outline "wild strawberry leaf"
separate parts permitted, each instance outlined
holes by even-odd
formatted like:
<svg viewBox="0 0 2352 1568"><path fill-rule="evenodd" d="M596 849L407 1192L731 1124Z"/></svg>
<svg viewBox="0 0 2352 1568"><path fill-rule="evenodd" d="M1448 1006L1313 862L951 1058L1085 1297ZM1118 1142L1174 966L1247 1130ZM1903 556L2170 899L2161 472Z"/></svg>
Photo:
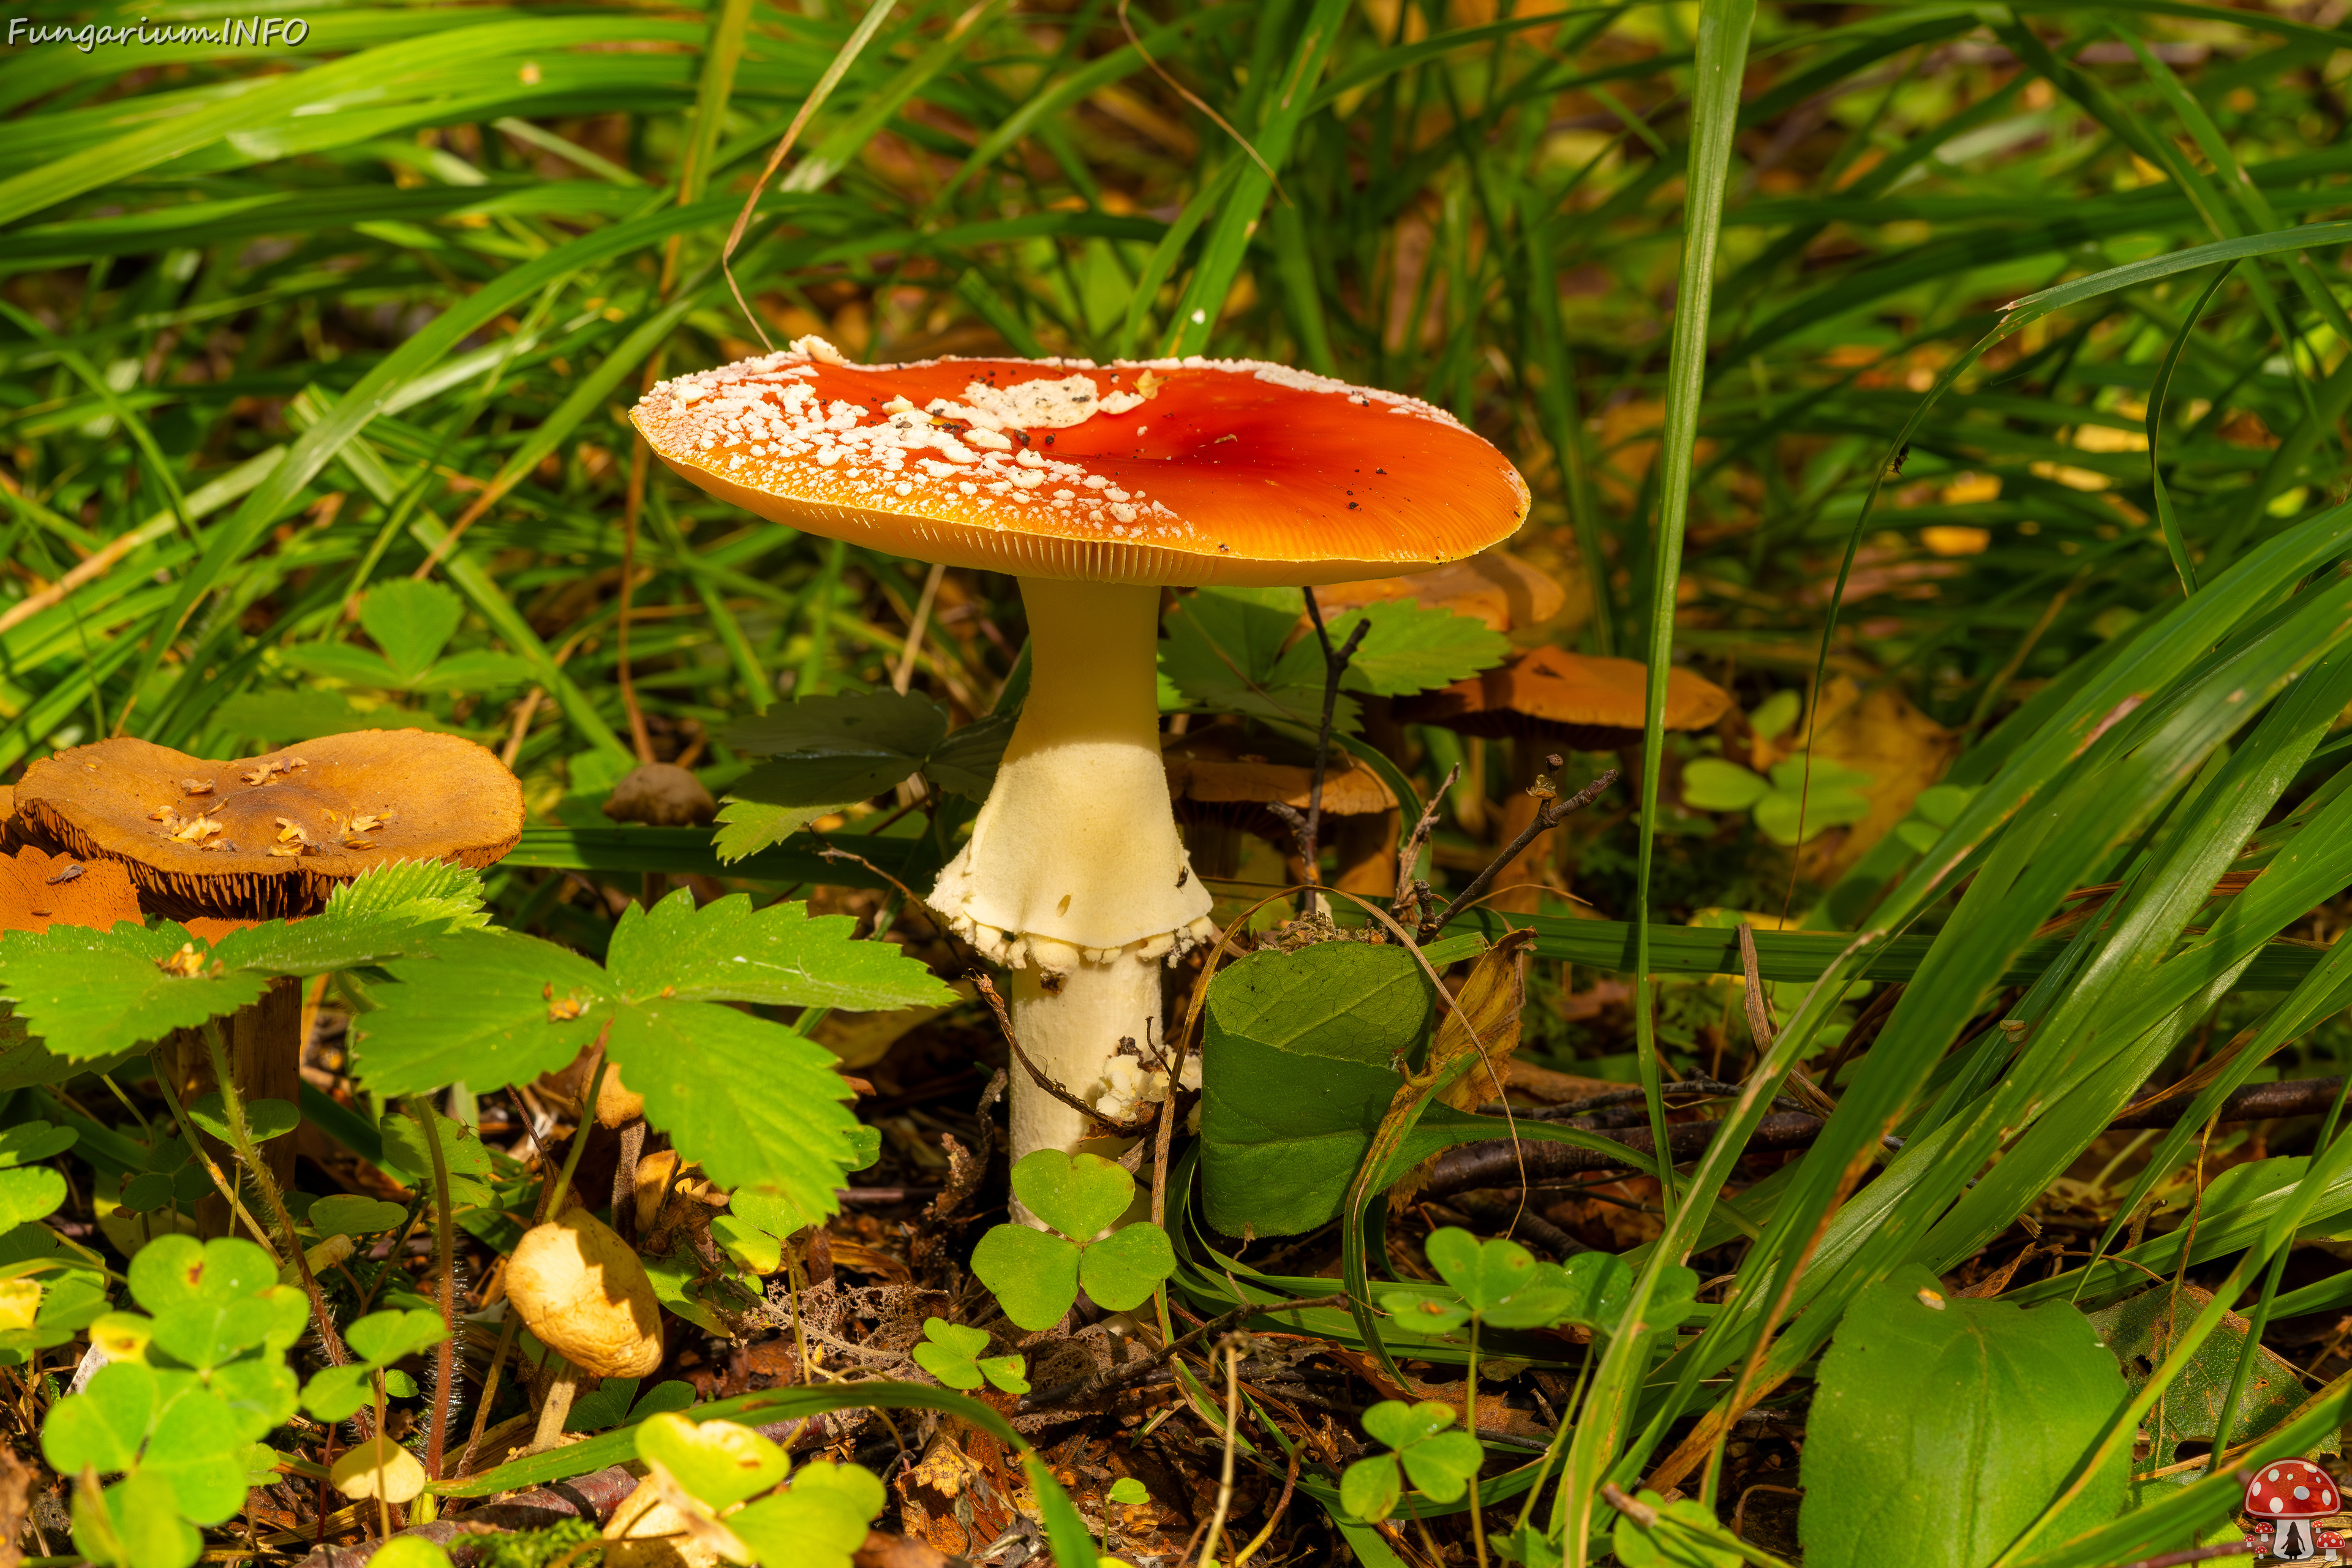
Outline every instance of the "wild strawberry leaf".
<svg viewBox="0 0 2352 1568"><path fill-rule="evenodd" d="M1324 679L1319 649L1315 650L1311 679L1293 673L1276 679L1286 642L1294 635L1304 608L1302 596L1291 589L1215 588L1201 590L1186 597L1164 621L1165 637L1160 647L1160 670L1185 697L1204 709L1313 727L1318 721ZM1342 697L1334 721L1340 732L1353 733L1359 723L1356 703Z"/></svg>
<svg viewBox="0 0 2352 1568"><path fill-rule="evenodd" d="M465 932L436 941L436 957L398 960L386 966L401 984L378 988L381 1008L353 1022L354 1066L372 1091L381 1095L425 1093L461 1079L479 1091L527 1080L567 1064L602 1029L610 988L604 972L591 962L552 943L509 933Z"/></svg>
<svg viewBox="0 0 2352 1568"><path fill-rule="evenodd" d="M464 609L457 594L436 583L396 578L371 589L362 603L360 625L381 648L388 664L404 679L420 675L434 662L457 629Z"/></svg>
<svg viewBox="0 0 2352 1568"><path fill-rule="evenodd" d="M636 997L668 996L686 1001L736 1001L875 1011L951 1004L954 993L892 943L854 941L856 921L846 916L810 917L800 902L781 902L755 910L747 895L731 895L698 909L691 892L681 888L647 911L636 904L625 910L613 933L605 962L614 984L625 994Z"/></svg>
<svg viewBox="0 0 2352 1568"><path fill-rule="evenodd" d="M647 1120L668 1133L683 1159L698 1163L718 1185L772 1191L811 1215L822 1217L838 1211L835 1191L863 1160L855 1138L857 1121L847 1103L853 1093L838 1074L830 1051L786 1027L718 1004L656 999L613 1007L607 1047L631 1089L644 1098Z"/></svg>
<svg viewBox="0 0 2352 1568"><path fill-rule="evenodd" d="M1013 722L1013 715L995 715L950 733L946 713L924 698L886 691L805 699L739 721L723 732L727 743L743 754L772 759L739 778L722 799L714 849L722 862L739 859L802 830L810 822L887 790L922 771L943 788L980 800L988 794Z"/></svg>
<svg viewBox="0 0 2352 1568"><path fill-rule="evenodd" d="M168 921L150 929L123 923L108 931L59 924L43 932L18 931L0 935L0 982L18 1018L53 1052L77 1062L135 1049L176 1029L195 1027L258 999L268 984L262 975L216 968L205 943Z"/></svg>
<svg viewBox="0 0 2352 1568"><path fill-rule="evenodd" d="M432 939L486 926L481 878L472 870L427 860L390 863L335 889L321 913L301 921L268 922L226 935L214 948L214 956L227 968L261 973L308 975L355 968L431 952Z"/></svg>
<svg viewBox="0 0 2352 1568"><path fill-rule="evenodd" d="M1477 619L1442 608L1424 608L1413 600L1378 601L1328 620L1326 628L1335 649L1344 645L1360 621L1371 624L1341 678L1344 689L1386 696L1404 695L1450 684L1501 664L1510 652L1509 640ZM1273 670L1273 684L1309 686L1319 693L1324 679L1323 651L1310 630L1286 648Z"/></svg>

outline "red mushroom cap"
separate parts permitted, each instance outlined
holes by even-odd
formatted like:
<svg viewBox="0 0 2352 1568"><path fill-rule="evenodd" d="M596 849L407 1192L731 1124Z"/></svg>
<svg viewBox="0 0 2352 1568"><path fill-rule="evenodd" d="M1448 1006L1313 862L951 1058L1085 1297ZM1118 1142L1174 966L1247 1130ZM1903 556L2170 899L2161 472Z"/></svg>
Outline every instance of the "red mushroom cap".
<svg viewBox="0 0 2352 1568"><path fill-rule="evenodd" d="M2263 1519L2294 1519L2323 1517L2338 1511L2338 1490L2332 1478L2315 1465L2301 1459L2278 1460L2262 1468L2246 1486L2244 1511Z"/></svg>
<svg viewBox="0 0 2352 1568"><path fill-rule="evenodd" d="M636 405L632 417L656 452L692 483L766 518L919 560L1034 576L1134 584L1297 585L1411 572L1469 555L1513 534L1529 504L1525 482L1496 449L1444 411L1409 397L1249 361L941 360L898 365L854 365L819 340L803 339L790 351L660 383Z"/></svg>

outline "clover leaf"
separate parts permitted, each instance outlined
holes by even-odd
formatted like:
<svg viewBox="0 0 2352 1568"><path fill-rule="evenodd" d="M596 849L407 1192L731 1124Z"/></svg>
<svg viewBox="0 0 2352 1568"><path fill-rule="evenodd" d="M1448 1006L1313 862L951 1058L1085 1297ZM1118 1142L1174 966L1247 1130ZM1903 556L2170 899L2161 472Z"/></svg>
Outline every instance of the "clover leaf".
<svg viewBox="0 0 2352 1568"><path fill-rule="evenodd" d="M639 1378L607 1378L592 1392L576 1399L564 1428L568 1432L593 1432L625 1424L632 1415L631 1405L635 1402L634 1418L640 1422L656 1414L685 1410L696 1402L693 1385L677 1379L661 1383L638 1398Z"/></svg>
<svg viewBox="0 0 2352 1568"><path fill-rule="evenodd" d="M673 1411L650 1415L636 1428L635 1446L639 1458L666 1470L686 1491L718 1513L776 1487L786 1476L791 1462L783 1448L751 1428L720 1419L698 1424Z"/></svg>
<svg viewBox="0 0 2352 1568"><path fill-rule="evenodd" d="M1010 1394L1024 1394L1030 1392L1023 1358L1017 1354L986 1358L980 1355L988 1347L990 1337L985 1331L951 1324L933 1316L925 1322L926 1342L914 1347L913 1359L947 1387L961 1390L978 1389L985 1382Z"/></svg>
<svg viewBox="0 0 2352 1568"><path fill-rule="evenodd" d="M1352 1463L1341 1479L1341 1505L1358 1519L1375 1521L1386 1518L1401 1503L1404 1478L1433 1502L1449 1503L1462 1499L1484 1462L1484 1450L1471 1433L1450 1430L1457 1413L1446 1405L1427 1401L1410 1405L1391 1399L1370 1406L1361 1417L1365 1431L1394 1451Z"/></svg>
<svg viewBox="0 0 2352 1568"><path fill-rule="evenodd" d="M193 1525L217 1524L233 1515L245 1501L249 1438L237 1414L189 1372L156 1369L136 1363L113 1363L99 1370L79 1396L60 1401L49 1414L41 1433L44 1458L59 1473L125 1474L124 1481L101 1492L79 1488L75 1501L75 1541L86 1556L123 1568L187 1568L202 1545Z"/></svg>
<svg viewBox="0 0 2352 1568"><path fill-rule="evenodd" d="M1107 1236L1100 1235L1132 1206L1137 1190L1134 1178L1118 1165L1093 1154L1039 1150L1022 1160L1012 1171L1013 1190L1023 1204L1058 1236L1013 1223L993 1227L974 1250L972 1268L1014 1324L1039 1331L1060 1320L1074 1302L1081 1283L1097 1304L1111 1310L1127 1310L1146 1300L1175 1268L1174 1253L1163 1228L1141 1219Z"/></svg>
<svg viewBox="0 0 2352 1568"><path fill-rule="evenodd" d="M794 1475L790 1489L751 1504L724 1521L763 1568L847 1568L852 1555L866 1540L868 1521L884 1507L885 1496L880 1480L861 1468L820 1462L805 1465Z"/></svg>

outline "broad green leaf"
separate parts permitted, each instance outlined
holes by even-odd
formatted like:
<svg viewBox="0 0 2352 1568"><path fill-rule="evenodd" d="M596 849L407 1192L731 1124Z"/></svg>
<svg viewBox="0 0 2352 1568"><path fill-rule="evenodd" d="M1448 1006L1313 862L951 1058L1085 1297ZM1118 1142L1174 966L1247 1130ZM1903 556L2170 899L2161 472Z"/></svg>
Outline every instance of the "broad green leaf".
<svg viewBox="0 0 2352 1568"><path fill-rule="evenodd" d="M725 1001L877 1011L953 1003L954 993L894 943L854 941L856 921L847 916L810 917L803 902L780 902L755 910L747 895L730 895L698 908L690 890L680 888L648 910L632 904L614 926L606 957L607 972L620 993L640 998L662 995L684 1001Z"/></svg>
<svg viewBox="0 0 2352 1568"><path fill-rule="evenodd" d="M477 649L442 658L426 670L404 682L411 690L479 694L524 685L537 679L538 667L530 660L509 654Z"/></svg>
<svg viewBox="0 0 2352 1568"><path fill-rule="evenodd" d="M782 1244L779 1238L736 1214L724 1213L712 1215L709 1222L711 1240L748 1272L763 1277L776 1272L782 1267Z"/></svg>
<svg viewBox="0 0 2352 1568"><path fill-rule="evenodd" d="M402 984L377 988L380 1009L353 1021L354 1067L371 1089L381 1096L428 1093L461 1079L480 1093L561 1068L595 1039L608 1017L601 1000L610 994L602 969L556 945L524 936L472 931L438 940L430 959L401 959L385 966ZM582 1012L567 1016L573 1003Z"/></svg>
<svg viewBox="0 0 2352 1568"><path fill-rule="evenodd" d="M1478 619L1441 607L1423 608L1414 599L1377 601L1327 621L1327 632L1335 649L1344 645L1359 623L1368 621L1371 626L1341 678L1343 689L1382 696L1405 695L1448 685L1504 663L1512 651L1508 639ZM1314 689L1318 694L1326 675L1321 647L1310 630L1294 641L1275 665L1271 685ZM1303 596L1294 602L1294 613L1303 613Z"/></svg>
<svg viewBox="0 0 2352 1568"><path fill-rule="evenodd" d="M1772 785L1766 778L1738 764L1716 757L1697 757L1684 764L1681 776L1684 804L1697 809L1715 811L1742 811L1749 809L1771 791Z"/></svg>
<svg viewBox="0 0 2352 1568"><path fill-rule="evenodd" d="M988 1230L972 1251L972 1273L990 1289L1005 1313L1015 1324L1031 1331L1044 1330L1059 1321L1076 1301L1079 1282L1080 1252L1076 1245L1063 1237L1017 1224L1003 1224Z"/></svg>
<svg viewBox="0 0 2352 1568"><path fill-rule="evenodd" d="M1442 1279L1460 1294L1465 1307L1483 1319L1532 1286L1545 1284L1536 1258L1526 1248L1505 1237L1483 1241L1465 1229L1447 1226L1431 1233L1424 1246L1428 1258Z"/></svg>
<svg viewBox="0 0 2352 1568"><path fill-rule="evenodd" d="M0 935L0 980L17 1017L54 1052L79 1062L131 1049L181 1028L194 1028L258 999L268 985L262 975L214 972L205 946L174 922L165 921L152 929L122 924L107 932L58 923L43 932L18 931ZM184 975L170 966L184 951L197 973Z"/></svg>
<svg viewBox="0 0 2352 1568"><path fill-rule="evenodd" d="M243 1107L247 1131L257 1144L291 1132L301 1123L299 1109L288 1101L266 1098L245 1100ZM226 1142L231 1137L223 1097L216 1089L197 1098L184 1107L187 1116L200 1130Z"/></svg>
<svg viewBox="0 0 2352 1568"><path fill-rule="evenodd" d="M1794 689L1784 689L1768 697L1748 714L1749 727L1758 737L1769 741L1778 737L1788 730L1802 713L1802 696Z"/></svg>
<svg viewBox="0 0 2352 1568"><path fill-rule="evenodd" d="M1805 1494L1799 1522L1809 1568L1856 1568L1883 1562L1888 1542L1903 1541L1906 1560L1925 1568L1982 1568L2042 1511L2128 1395L2116 1360L2080 1313L2062 1302L2026 1311L2010 1304L1947 1295L1934 1274L1914 1264L1856 1294L1822 1362L1800 1474ZM2123 1447L2048 1528L2053 1541L2064 1540L2116 1516L2123 1506L2130 1451Z"/></svg>
<svg viewBox="0 0 2352 1568"><path fill-rule="evenodd" d="M839 1207L835 1193L853 1168L856 1115L846 1103L853 1094L839 1076L831 1052L791 1029L719 1004L656 999L613 1009L607 1048L633 1092L643 1096L647 1119L668 1133L683 1158L700 1163L712 1181L730 1189L772 1190L805 1212L827 1216Z"/></svg>
<svg viewBox="0 0 2352 1568"><path fill-rule="evenodd" d="M437 583L396 578L370 589L362 604L361 625L381 648L388 664L404 681L422 674L436 658L456 630L464 611L457 594Z"/></svg>
<svg viewBox="0 0 2352 1568"><path fill-rule="evenodd" d="M1042 1220L1082 1245L1106 1229L1132 1204L1138 1187L1132 1175L1114 1163L1090 1153L1069 1154L1051 1149L1033 1152L1013 1168L1010 1181L1016 1197Z"/></svg>
<svg viewBox="0 0 2352 1568"><path fill-rule="evenodd" d="M448 1337L446 1329L436 1313L418 1310L396 1310L373 1311L351 1325L345 1337L355 1354L377 1365L387 1364L433 1346Z"/></svg>
<svg viewBox="0 0 2352 1568"><path fill-rule="evenodd" d="M389 1231L398 1226L406 1219L406 1211L402 1205L357 1194L333 1194L315 1201L308 1214L308 1223L323 1237L338 1235L361 1236Z"/></svg>
<svg viewBox="0 0 2352 1568"><path fill-rule="evenodd" d="M897 758L793 757L762 763L740 776L721 797L712 847L720 861L731 863L783 840L813 822L890 788L911 775L913 769Z"/></svg>
<svg viewBox="0 0 2352 1568"><path fill-rule="evenodd" d="M1830 827L1860 821L1868 816L1871 806L1868 797L1853 789L1816 787L1807 794L1776 788L1757 804L1754 814L1757 825L1777 843L1792 847L1802 838L1810 839Z"/></svg>
<svg viewBox="0 0 2352 1568"><path fill-rule="evenodd" d="M57 1171L39 1165L0 1170L0 1231L45 1218L62 1205L68 1194L63 1178Z"/></svg>
<svg viewBox="0 0 2352 1568"><path fill-rule="evenodd" d="M79 1135L72 1129L40 1121L28 1121L0 1130L0 1167L20 1165L47 1159L72 1147Z"/></svg>
<svg viewBox="0 0 2352 1568"><path fill-rule="evenodd" d="M1080 1262L1080 1281L1091 1300L1113 1311L1129 1310L1144 1302L1174 1270L1177 1261L1165 1230L1147 1220L1140 1219L1084 1247Z"/></svg>
<svg viewBox="0 0 2352 1568"><path fill-rule="evenodd" d="M490 1153L475 1128L436 1110L433 1111L443 1166L451 1177L453 1202L462 1194L467 1201L478 1204L492 1201L487 1181L495 1172ZM379 1124L383 1167L409 1186L429 1191L434 1182L434 1161L417 1114L421 1103L412 1100L406 1108L388 1112Z"/></svg>
<svg viewBox="0 0 2352 1568"><path fill-rule="evenodd" d="M864 759L870 763L887 759L902 760L910 773L947 732L947 717L936 704L919 696L881 690L866 694L812 697L772 707L765 714L741 719L728 726L721 737L734 751L749 756Z"/></svg>
<svg viewBox="0 0 2352 1568"><path fill-rule="evenodd" d="M1186 597L1164 621L1159 664L1162 674L1189 699L1207 709L1310 727L1318 721L1325 681L1319 649L1314 652L1310 677L1275 683L1283 651L1304 613L1304 599L1292 588L1202 588ZM1352 734L1359 725L1357 703L1342 696L1335 710L1335 729Z"/></svg>
<svg viewBox="0 0 2352 1568"><path fill-rule="evenodd" d="M1288 1235L1307 1230L1331 1218L1398 1086L1391 1059L1417 1053L1424 1044L1433 1007L1427 983L1410 955L1392 946L1333 942L1292 954L1254 953L1217 974L1206 1006L1206 1051L1219 1065L1205 1079L1202 1117L1203 1193L1207 1222L1227 1234Z"/></svg>
<svg viewBox="0 0 2352 1568"><path fill-rule="evenodd" d="M0 996L0 1093L11 1092L18 1089L62 1083L83 1073L110 1072L138 1053L137 1048L79 1061L51 1051L44 1041L31 1036L22 1022L15 1017L5 996Z"/></svg>
<svg viewBox="0 0 2352 1568"><path fill-rule="evenodd" d="M2247 1334L2245 1321L2232 1314L2210 1334L2172 1381L2144 1426L2150 1445L2137 1468L2143 1471L2164 1471L2181 1458L2180 1445L2194 1442L2209 1452ZM2151 1287L2086 1317L2121 1368L2125 1383L2136 1395L2145 1384L2149 1368L2158 1365L2211 1300L2209 1291L2184 1283L2177 1294L2169 1284ZM2303 1400L2302 1380L2293 1365L2264 1345L2258 1356L2229 1424L2232 1440L2262 1437L2292 1415ZM2194 1468L2133 1484L2136 1497L2195 1483L2202 1475ZM2333 1430L2324 1439L2301 1456L2323 1463L2340 1452L2340 1433ZM2233 1167L2207 1187L2208 1202L2227 1178L2252 1166Z"/></svg>
<svg viewBox="0 0 2352 1568"><path fill-rule="evenodd" d="M693 1496L719 1513L780 1484L790 1468L790 1460L782 1447L751 1428L727 1420L697 1423L677 1413L653 1414L636 1427L636 1449L641 1459L662 1466Z"/></svg>
<svg viewBox="0 0 2352 1568"><path fill-rule="evenodd" d="M163 1396L140 1465L142 1473L161 1473L170 1483L181 1514L198 1525L218 1524L235 1515L246 1502L245 1448L252 1439L234 1412L215 1394L193 1384Z"/></svg>
<svg viewBox="0 0 2352 1568"><path fill-rule="evenodd" d="M931 749L923 764L924 774L942 789L976 801L984 800L992 789L1002 758L1018 721L1018 714L999 711L951 731Z"/></svg>
<svg viewBox="0 0 2352 1568"><path fill-rule="evenodd" d="M1108 1501L1122 1506L1138 1506L1150 1501L1150 1494L1144 1483L1133 1477L1119 1477L1104 1494Z"/></svg>

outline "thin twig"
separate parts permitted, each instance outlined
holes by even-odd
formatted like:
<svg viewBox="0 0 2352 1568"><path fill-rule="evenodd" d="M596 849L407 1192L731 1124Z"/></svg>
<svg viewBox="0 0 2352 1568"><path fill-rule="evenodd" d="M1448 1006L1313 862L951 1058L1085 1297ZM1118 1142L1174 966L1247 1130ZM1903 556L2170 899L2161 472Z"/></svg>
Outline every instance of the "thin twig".
<svg viewBox="0 0 2352 1568"><path fill-rule="evenodd" d="M1609 769L1574 795L1545 801L1527 827L1437 916L1423 919L1418 932L1420 942L1426 943L1465 910L1483 897L1502 867L1514 861L1540 834L1556 826L1569 816L1591 805L1619 777L1618 769ZM1555 767L1560 765L1558 757L1549 759Z"/></svg>
<svg viewBox="0 0 2352 1568"><path fill-rule="evenodd" d="M1012 1026L1006 1004L986 973L976 971L969 977L996 1017L999 1027L1017 1060L1040 1090L1116 1134L1138 1133L1150 1124L1158 1106L1149 1104L1132 1123L1113 1121L1083 1101L1055 1079L1044 1072L1027 1055Z"/></svg>
<svg viewBox="0 0 2352 1568"><path fill-rule="evenodd" d="M1227 1387L1223 1441L1223 1453L1216 1502L1201 1551L1202 1563L1213 1563L1222 1530L1230 1510L1234 1480L1239 1400L1238 1362L1240 1350L1230 1339L1221 1345L1225 1357Z"/></svg>
<svg viewBox="0 0 2352 1568"><path fill-rule="evenodd" d="M1343 1293L1284 1302L1253 1303L1232 1310L1203 1322L1150 1354L1023 1397L1014 1412L1019 1415L1083 1404L1141 1381L1153 1371L1203 1339L1226 1331L1257 1316L1275 1316L1324 1307L1344 1306L1349 1299Z"/></svg>
<svg viewBox="0 0 2352 1568"><path fill-rule="evenodd" d="M1413 874L1423 848L1438 820L1444 802L1461 773L1462 763L1454 763L1430 799L1398 854L1397 893L1390 912L1401 920L1409 908L1418 916L1418 904L1426 886L1416 880Z"/></svg>
<svg viewBox="0 0 2352 1568"><path fill-rule="evenodd" d="M1318 911L1319 872L1318 863L1321 805L1340 680L1346 668L1370 628L1370 617L1360 619L1344 644L1335 651L1312 586L1301 589L1325 662L1325 681L1317 748L1307 813L1298 835L1307 886L1302 901L1302 916L1311 918Z"/></svg>

